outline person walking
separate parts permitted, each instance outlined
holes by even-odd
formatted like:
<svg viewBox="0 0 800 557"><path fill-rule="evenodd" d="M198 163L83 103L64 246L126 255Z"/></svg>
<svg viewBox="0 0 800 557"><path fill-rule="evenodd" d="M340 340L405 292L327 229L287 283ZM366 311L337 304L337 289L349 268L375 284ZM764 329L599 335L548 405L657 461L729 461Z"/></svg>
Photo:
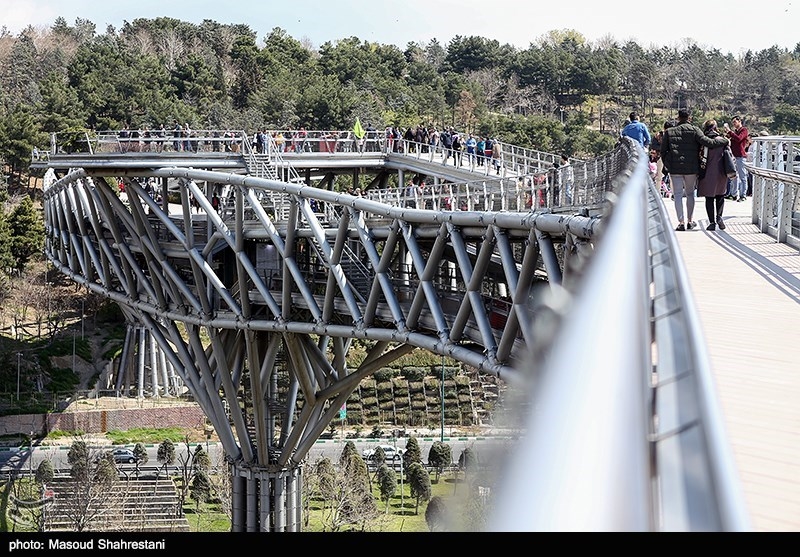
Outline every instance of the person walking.
<svg viewBox="0 0 800 557"><path fill-rule="evenodd" d="M476 144L476 148L477 166L483 166L485 158L485 150L486 141L484 137L479 137Z"/></svg>
<svg viewBox="0 0 800 557"><path fill-rule="evenodd" d="M651 137L647 126L638 120L638 114L634 111L629 114L630 123L625 126L621 132L622 136L627 136L637 141L644 149L647 153L651 140Z"/></svg>
<svg viewBox="0 0 800 557"><path fill-rule="evenodd" d="M468 164L470 168L474 168L476 160L476 153L477 141L473 135L470 133L465 143L467 156Z"/></svg>
<svg viewBox="0 0 800 557"><path fill-rule="evenodd" d="M442 155L443 153L442 165L446 165L448 160L453 154L453 139L450 131L446 127L441 133L440 137L440 141L442 146Z"/></svg>
<svg viewBox="0 0 800 557"><path fill-rule="evenodd" d="M729 145L729 140L723 136L711 138L706 136L700 128L691 122L691 116L688 108L680 108L676 125L664 130L661 147L661 155L665 172L669 173L678 224L675 230L679 231L692 230L697 224L692 220L695 204L695 193L700 169L699 152L700 147L723 147ZM683 198L686 197L686 219L684 215Z"/></svg>
<svg viewBox="0 0 800 557"><path fill-rule="evenodd" d="M725 147L718 147L710 148L703 145L700 156L700 178L698 182L698 196L705 198L705 206L709 224L706 229L713 232L718 226L721 231L725 229L723 218L723 212L727 182L727 176L724 171L722 158ZM705 122L703 129L705 135L710 138L721 137L716 121L712 119Z"/></svg>
<svg viewBox="0 0 800 557"><path fill-rule="evenodd" d="M487 172L488 172L493 153L493 149L494 141L490 137L486 137L484 143L484 155L485 161L487 168Z"/></svg>
<svg viewBox="0 0 800 557"><path fill-rule="evenodd" d="M502 151L500 142L496 140L493 140L492 153L492 162L495 169L497 175L500 175L502 164Z"/></svg>
<svg viewBox="0 0 800 557"><path fill-rule="evenodd" d="M567 154L562 154L561 156L559 169L561 174L560 181L564 186L564 191L567 204L573 204L574 169Z"/></svg>
<svg viewBox="0 0 800 557"><path fill-rule="evenodd" d="M462 166L462 150L463 146L462 141L460 134L453 129L451 129L452 145L453 154L454 158L454 165L458 167Z"/></svg>
<svg viewBox="0 0 800 557"><path fill-rule="evenodd" d="M736 177L732 179L730 194L735 201L745 201L747 196L747 171L745 167L748 147L750 142L748 129L744 126L740 117L736 116L731 121L732 125L732 129L726 124L724 125L727 137L729 138L731 150L734 158L736 170Z"/></svg>

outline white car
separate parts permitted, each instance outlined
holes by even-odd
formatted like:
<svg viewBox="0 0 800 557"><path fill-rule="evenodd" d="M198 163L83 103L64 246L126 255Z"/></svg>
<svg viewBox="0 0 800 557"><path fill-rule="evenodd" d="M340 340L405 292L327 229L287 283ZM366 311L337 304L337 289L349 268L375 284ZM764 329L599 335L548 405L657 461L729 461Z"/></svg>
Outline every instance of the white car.
<svg viewBox="0 0 800 557"><path fill-rule="evenodd" d="M384 450L385 462L392 462L397 459L402 458L405 450L401 448L396 448L391 445L377 445ZM363 450L362 453L362 457L366 460L374 460L377 447Z"/></svg>

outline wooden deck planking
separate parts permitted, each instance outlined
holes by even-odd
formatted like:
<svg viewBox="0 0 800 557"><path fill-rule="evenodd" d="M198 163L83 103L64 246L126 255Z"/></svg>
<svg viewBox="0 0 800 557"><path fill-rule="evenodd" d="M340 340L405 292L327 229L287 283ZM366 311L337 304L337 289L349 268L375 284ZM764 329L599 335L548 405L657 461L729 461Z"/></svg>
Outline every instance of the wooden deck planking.
<svg viewBox="0 0 800 557"><path fill-rule="evenodd" d="M704 199L698 198L693 216L700 226L695 230L676 233L703 331L725 424L754 531L800 531L800 252L761 233L751 222L751 199L741 203L725 201L726 231L706 231ZM677 225L673 200L664 199L673 227Z"/></svg>

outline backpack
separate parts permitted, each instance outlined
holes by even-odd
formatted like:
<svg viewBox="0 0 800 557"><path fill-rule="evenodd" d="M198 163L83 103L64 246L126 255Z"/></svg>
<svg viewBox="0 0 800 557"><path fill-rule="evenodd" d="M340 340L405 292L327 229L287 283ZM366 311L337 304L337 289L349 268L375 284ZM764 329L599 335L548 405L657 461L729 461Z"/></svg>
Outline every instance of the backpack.
<svg viewBox="0 0 800 557"><path fill-rule="evenodd" d="M750 148L753 142L751 138L748 133L748 135L745 140L744 145L744 150L745 152L749 151Z"/></svg>

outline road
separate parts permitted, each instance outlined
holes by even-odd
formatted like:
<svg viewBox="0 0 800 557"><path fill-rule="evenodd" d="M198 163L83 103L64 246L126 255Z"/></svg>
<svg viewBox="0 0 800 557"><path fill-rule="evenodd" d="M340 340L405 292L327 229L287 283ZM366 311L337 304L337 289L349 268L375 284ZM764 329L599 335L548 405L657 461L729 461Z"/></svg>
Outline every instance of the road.
<svg viewBox="0 0 800 557"><path fill-rule="evenodd" d="M64 470L68 469L67 458L69 446L34 446L32 458L29 449L0 451L0 474L27 473L35 471L42 460L50 460L56 470ZM405 449L407 444L407 438L355 439L336 438L318 440L309 452L306 462L312 463L324 457L337 462L347 442L352 440L359 454L366 449L375 447L379 444L388 444ZM515 442L511 438L499 437L444 437L444 442L451 447L452 460L456 465L464 449L469 448L482 460L488 460L504 447ZM213 467L224 467L224 452L220 443L200 443L208 451ZM159 466L157 459L158 445L146 445L148 456L148 463L139 466L141 472L155 471ZM423 462L427 462L429 452L432 444L441 438L424 437L417 438ZM180 464L180 458L186 458L187 448L184 443L176 443L176 464ZM130 472L136 469L135 464L118 464L120 471ZM90 451L98 453L103 450L111 450L110 446L90 448ZM189 450L194 451L197 443L191 443ZM130 449L134 445L124 445Z"/></svg>

